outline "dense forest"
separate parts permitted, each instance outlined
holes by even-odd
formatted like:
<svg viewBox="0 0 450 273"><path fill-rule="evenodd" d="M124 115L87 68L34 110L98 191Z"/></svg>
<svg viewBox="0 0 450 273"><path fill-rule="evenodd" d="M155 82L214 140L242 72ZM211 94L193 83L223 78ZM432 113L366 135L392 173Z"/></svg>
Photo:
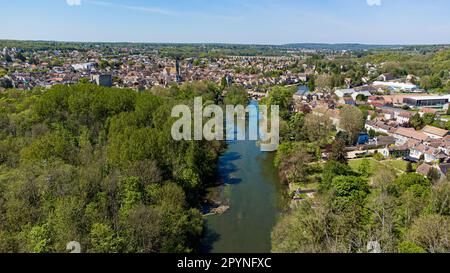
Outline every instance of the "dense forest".
<svg viewBox="0 0 450 273"><path fill-rule="evenodd" d="M127 89L105 88L87 84L68 86L54 86L48 90L37 89L32 91L6 90L0 97L0 252L65 252L67 243L71 241L80 242L83 252L191 252L196 250L202 232L203 220L200 210L200 198L204 189L214 181L218 157L224 147L223 143L216 141L174 141L171 136L171 128L174 120L171 116L172 106L182 103L192 106L194 96L202 96L205 103L217 103L220 93L216 85L204 82L197 82L169 88L157 88L139 93Z"/></svg>

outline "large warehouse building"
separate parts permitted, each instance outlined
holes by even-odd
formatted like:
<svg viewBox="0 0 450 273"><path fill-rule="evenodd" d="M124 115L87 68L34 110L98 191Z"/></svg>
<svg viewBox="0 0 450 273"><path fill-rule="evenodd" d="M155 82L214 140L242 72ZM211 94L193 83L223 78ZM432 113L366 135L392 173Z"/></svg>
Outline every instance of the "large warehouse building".
<svg viewBox="0 0 450 273"><path fill-rule="evenodd" d="M448 104L450 100L450 95L445 95L447 96L419 96L407 97L403 99L403 103L411 107L416 108L428 107L429 108L442 108L447 104Z"/></svg>

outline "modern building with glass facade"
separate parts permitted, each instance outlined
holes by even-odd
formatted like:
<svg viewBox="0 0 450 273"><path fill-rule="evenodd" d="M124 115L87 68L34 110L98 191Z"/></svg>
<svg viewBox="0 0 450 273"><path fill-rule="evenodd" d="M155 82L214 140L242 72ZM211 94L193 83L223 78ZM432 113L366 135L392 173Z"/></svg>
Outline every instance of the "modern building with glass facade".
<svg viewBox="0 0 450 273"><path fill-rule="evenodd" d="M429 108L441 108L448 104L450 100L450 96L426 96L420 97L408 97L403 99L403 103L411 107L416 108L428 107Z"/></svg>

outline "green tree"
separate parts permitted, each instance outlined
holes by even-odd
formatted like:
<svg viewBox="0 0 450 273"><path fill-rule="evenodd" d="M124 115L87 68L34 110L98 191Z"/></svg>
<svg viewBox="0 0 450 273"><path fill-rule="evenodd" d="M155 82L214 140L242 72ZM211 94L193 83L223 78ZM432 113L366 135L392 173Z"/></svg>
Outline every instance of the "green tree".
<svg viewBox="0 0 450 273"><path fill-rule="evenodd" d="M411 254L426 253L426 250L412 242L408 241L403 241L405 242L400 243L398 247L398 252L400 253Z"/></svg>
<svg viewBox="0 0 450 273"><path fill-rule="evenodd" d="M406 236L408 240L418 246L417 251L419 248L424 249L429 253L448 253L450 247L450 243L448 239L450 235L450 223L449 219L443 216L437 215L425 215L420 217L416 220L411 228L408 232Z"/></svg>
<svg viewBox="0 0 450 273"><path fill-rule="evenodd" d="M409 189L413 188L416 193L416 194L421 195L425 192L423 191L428 191L430 186L430 183L428 179L419 174L415 173L406 173L398 177L394 182L395 186L396 186L398 191L402 192L408 189Z"/></svg>
<svg viewBox="0 0 450 273"><path fill-rule="evenodd" d="M340 123L340 127L348 133L349 135L350 140L354 143L357 141L358 137L362 130L364 126L364 123L363 114L359 108L351 106L344 106L344 107L341 111L340 117L341 119Z"/></svg>
<svg viewBox="0 0 450 273"><path fill-rule="evenodd" d="M288 140L295 141L304 141L306 138L307 133L305 131L305 117L303 113L296 113L292 115L287 124L287 132L286 133Z"/></svg>
<svg viewBox="0 0 450 273"><path fill-rule="evenodd" d="M106 60L100 60L99 64L98 64L100 69L105 69L110 66L109 62Z"/></svg>
<svg viewBox="0 0 450 273"><path fill-rule="evenodd" d="M449 217L450 215L450 184L446 180L445 182L435 185L432 189L430 198L429 203L429 208L431 212L436 214L443 215Z"/></svg>
<svg viewBox="0 0 450 273"><path fill-rule="evenodd" d="M302 145L294 145L287 153L282 155L282 157L279 161L278 168L280 176L285 182L296 183L308 183L308 163L310 163L312 159L305 149Z"/></svg>
<svg viewBox="0 0 450 273"><path fill-rule="evenodd" d="M313 142L317 142L321 144L324 144L328 142L330 138L330 135L333 129L333 125L328 115L320 116L312 113L305 116L305 121L303 130L308 138L309 141Z"/></svg>
<svg viewBox="0 0 450 273"><path fill-rule="evenodd" d="M240 105L247 106L249 99L248 95L244 88L236 85L232 85L232 86L226 89L226 95L224 101L225 105Z"/></svg>
<svg viewBox="0 0 450 273"><path fill-rule="evenodd" d="M27 231L26 230L27 234L22 234L25 238L26 242L24 251L32 253L46 253L53 252L51 228L46 224L45 225L32 227L31 230Z"/></svg>
<svg viewBox="0 0 450 273"><path fill-rule="evenodd" d="M294 89L292 89L285 87L284 87L277 86L272 88L269 92L269 97L267 101L267 106L269 107L273 105L278 106L279 106L280 116L281 118L286 120L289 119L292 111Z"/></svg>
<svg viewBox="0 0 450 273"><path fill-rule="evenodd" d="M345 143L343 141L337 140L335 141L334 141L332 145L332 149L331 153L329 157L330 160L339 162L345 164L347 164L348 160L347 159L347 152L345 151L346 147Z"/></svg>
<svg viewBox="0 0 450 273"><path fill-rule="evenodd" d="M222 76L221 83L221 88L224 89L228 86L228 84L226 76L224 76L223 78Z"/></svg>
<svg viewBox="0 0 450 273"><path fill-rule="evenodd" d="M307 85L309 90L314 91L316 87L315 81L315 77L314 76L310 76L308 80Z"/></svg>
<svg viewBox="0 0 450 273"><path fill-rule="evenodd" d="M119 237L113 229L109 226L105 224L95 224L91 226L90 236L90 243L91 245L90 252L95 253L120 253L124 244L123 239Z"/></svg>
<svg viewBox="0 0 450 273"><path fill-rule="evenodd" d="M435 114L427 113L423 115L422 119L425 125L432 125L436 119L436 115Z"/></svg>
<svg viewBox="0 0 450 273"><path fill-rule="evenodd" d="M26 57L22 54L24 53L18 52L15 57L22 62L26 62Z"/></svg>
<svg viewBox="0 0 450 273"><path fill-rule="evenodd" d="M35 141L28 147L23 150L21 155L22 159L25 163L41 163L57 159L61 159L69 163L74 163L76 160L75 154L77 153L76 140L69 132L65 130L60 130L62 131L47 134L43 136Z"/></svg>
<svg viewBox="0 0 450 273"><path fill-rule="evenodd" d="M225 145L221 142L173 141L170 135L173 122L171 115L172 106L183 103L196 96L201 96L209 103L217 103L219 87L208 82L188 84L169 88L157 95L152 92L137 93L128 89L105 88L90 84L56 85L46 91L39 89L30 91L10 90L1 94L3 105L0 110L0 166L2 170L0 177L0 189L0 251L5 252L66 252L66 244L70 241L80 241L83 252L190 252L197 247L202 232L203 220L198 209L203 191L213 180L219 156Z"/></svg>
<svg viewBox="0 0 450 273"><path fill-rule="evenodd" d="M434 76L426 76L421 79L420 84L421 87L426 90L441 88L442 86L442 82L438 74Z"/></svg>
<svg viewBox="0 0 450 273"><path fill-rule="evenodd" d="M351 175L353 174L349 166L340 162L331 160L326 163L322 175L322 179L321 188L324 189L329 189L331 186L332 181L334 177L338 176L342 176Z"/></svg>
<svg viewBox="0 0 450 273"><path fill-rule="evenodd" d="M358 171L362 176L367 177L370 175L370 161L368 159L364 158L361 163L358 169Z"/></svg>
<svg viewBox="0 0 450 273"><path fill-rule="evenodd" d="M84 77L80 78L78 82L81 84L85 84L89 83L89 79Z"/></svg>
<svg viewBox="0 0 450 273"><path fill-rule="evenodd" d="M413 164L411 162L407 162L406 171L406 173L413 173L414 171Z"/></svg>
<svg viewBox="0 0 450 273"><path fill-rule="evenodd" d="M333 193L338 207L343 208L351 204L363 205L365 199L369 193L369 186L366 179L360 177L350 176L338 176L333 179L332 183Z"/></svg>
<svg viewBox="0 0 450 273"><path fill-rule="evenodd" d="M417 130L419 130L423 129L426 125L424 121L420 115L419 114L415 114L410 120L410 122L411 126Z"/></svg>

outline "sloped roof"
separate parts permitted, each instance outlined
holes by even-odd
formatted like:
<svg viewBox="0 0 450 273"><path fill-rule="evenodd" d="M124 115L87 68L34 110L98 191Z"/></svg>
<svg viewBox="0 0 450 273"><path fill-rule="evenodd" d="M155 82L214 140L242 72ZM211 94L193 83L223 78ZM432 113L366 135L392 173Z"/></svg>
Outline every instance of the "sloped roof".
<svg viewBox="0 0 450 273"><path fill-rule="evenodd" d="M422 108L419 112L424 113L428 113L435 114L439 111L438 110L430 108Z"/></svg>
<svg viewBox="0 0 450 273"><path fill-rule="evenodd" d="M416 129L410 128L399 127L395 132L395 134L409 138L416 139L416 140L425 141L428 137L425 133L414 130Z"/></svg>
<svg viewBox="0 0 450 273"><path fill-rule="evenodd" d="M444 137L449 134L448 133L449 131L435 127L431 126L426 126L422 131L429 134L435 135L440 137Z"/></svg>
<svg viewBox="0 0 450 273"><path fill-rule="evenodd" d="M427 176L429 172L433 167L431 165L425 164L420 165L417 169L416 172L425 176Z"/></svg>

